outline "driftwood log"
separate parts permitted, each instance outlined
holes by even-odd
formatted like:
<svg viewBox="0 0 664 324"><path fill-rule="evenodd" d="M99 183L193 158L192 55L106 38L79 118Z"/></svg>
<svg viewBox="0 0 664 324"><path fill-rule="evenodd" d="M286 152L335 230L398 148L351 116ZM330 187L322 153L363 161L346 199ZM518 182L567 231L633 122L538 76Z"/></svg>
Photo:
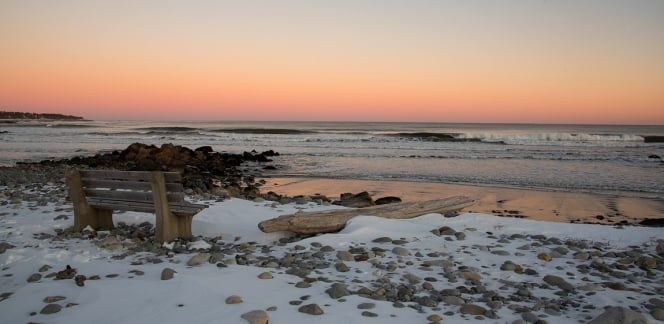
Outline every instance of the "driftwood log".
<svg viewBox="0 0 664 324"><path fill-rule="evenodd" d="M284 215L271 219L260 222L258 226L261 231L268 233L282 231L288 231L300 234L310 234L336 232L344 228L348 220L354 217L362 215L367 216L373 216L396 219L406 219L432 213L446 214L458 211L473 204L473 200L464 196L454 196L449 198L418 202L410 202L398 203L361 208L335 209L331 210L307 212L300 212L293 214Z"/></svg>

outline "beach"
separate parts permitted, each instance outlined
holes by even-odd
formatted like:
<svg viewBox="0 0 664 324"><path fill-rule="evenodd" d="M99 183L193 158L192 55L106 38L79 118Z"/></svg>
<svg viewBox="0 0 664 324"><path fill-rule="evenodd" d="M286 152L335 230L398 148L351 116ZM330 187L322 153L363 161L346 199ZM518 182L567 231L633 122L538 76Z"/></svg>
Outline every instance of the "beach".
<svg viewBox="0 0 664 324"><path fill-rule="evenodd" d="M266 183L260 189L265 192L271 191L289 196L322 194L338 200L339 195L346 192L355 193L366 191L376 198L391 196L399 197L404 201L424 201L460 195L475 199L475 204L464 211L527 219L557 222L606 224L634 224L647 219L664 219L664 200L606 194L569 192L561 192L542 190L510 188L491 186L399 181L378 181L316 178L265 178Z"/></svg>
<svg viewBox="0 0 664 324"><path fill-rule="evenodd" d="M189 321L199 323L372 323L465 323L469 321L493 323L616 323L632 320L648 323L664 319L664 243L661 228L626 225L571 224L561 220L537 220L537 212L556 206L560 212L587 209L589 217L608 205L600 197L499 188L418 183L395 183L317 179L270 179L262 188L291 194L326 193L333 199L336 191L368 191L377 198L387 194L401 196L405 201L463 194L479 199L477 203L456 215L427 214L410 219L398 220L362 215L352 218L340 232L300 237L287 232L261 233L256 224L285 214L343 208L320 201L292 200L286 204L258 197L251 200L197 194L189 195L188 200L209 205L192 220L193 239L157 244L154 235L154 214L116 211L113 229L72 232L73 212L60 171L56 166L25 165L20 168L3 168L0 189L0 312L8 323L35 322L61 323L86 322L93 318L98 323L144 323ZM499 205L509 217L499 217L487 211Z"/></svg>

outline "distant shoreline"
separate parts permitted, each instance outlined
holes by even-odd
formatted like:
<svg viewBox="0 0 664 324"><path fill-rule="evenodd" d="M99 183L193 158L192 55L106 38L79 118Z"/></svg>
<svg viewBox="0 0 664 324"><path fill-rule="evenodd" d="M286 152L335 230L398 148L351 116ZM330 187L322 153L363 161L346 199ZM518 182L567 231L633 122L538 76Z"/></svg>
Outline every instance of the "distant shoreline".
<svg viewBox="0 0 664 324"><path fill-rule="evenodd" d="M54 113L38 113L20 112L0 111L0 119L4 122L8 120L62 120L81 121L85 120L83 117L77 116Z"/></svg>

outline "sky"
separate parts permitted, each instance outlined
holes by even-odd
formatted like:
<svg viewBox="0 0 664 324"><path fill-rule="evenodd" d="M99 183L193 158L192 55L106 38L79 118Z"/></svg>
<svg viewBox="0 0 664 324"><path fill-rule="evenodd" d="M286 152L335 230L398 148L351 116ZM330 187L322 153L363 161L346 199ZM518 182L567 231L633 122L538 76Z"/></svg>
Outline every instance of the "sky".
<svg viewBox="0 0 664 324"><path fill-rule="evenodd" d="M664 1L567 0L487 1L382 0L180 1L0 0L0 110L74 114L91 119L400 121L664 124Z"/></svg>

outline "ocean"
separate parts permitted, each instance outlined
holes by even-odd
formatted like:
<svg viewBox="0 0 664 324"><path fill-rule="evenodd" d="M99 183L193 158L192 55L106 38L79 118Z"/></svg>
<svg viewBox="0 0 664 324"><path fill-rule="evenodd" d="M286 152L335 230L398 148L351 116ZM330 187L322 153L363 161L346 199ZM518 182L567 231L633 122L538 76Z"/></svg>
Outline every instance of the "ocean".
<svg viewBox="0 0 664 324"><path fill-rule="evenodd" d="M0 122L0 165L10 166L16 163L83 156L122 149L135 142L158 145L172 143L194 148L208 145L217 151L234 153L273 150L281 154L273 160L277 170L266 170L264 175L276 177L318 177L342 179L397 180L498 186L572 192L611 193L639 197L664 199L664 126L592 125L476 124L426 123L314 122L215 122L75 121L37 121Z"/></svg>

